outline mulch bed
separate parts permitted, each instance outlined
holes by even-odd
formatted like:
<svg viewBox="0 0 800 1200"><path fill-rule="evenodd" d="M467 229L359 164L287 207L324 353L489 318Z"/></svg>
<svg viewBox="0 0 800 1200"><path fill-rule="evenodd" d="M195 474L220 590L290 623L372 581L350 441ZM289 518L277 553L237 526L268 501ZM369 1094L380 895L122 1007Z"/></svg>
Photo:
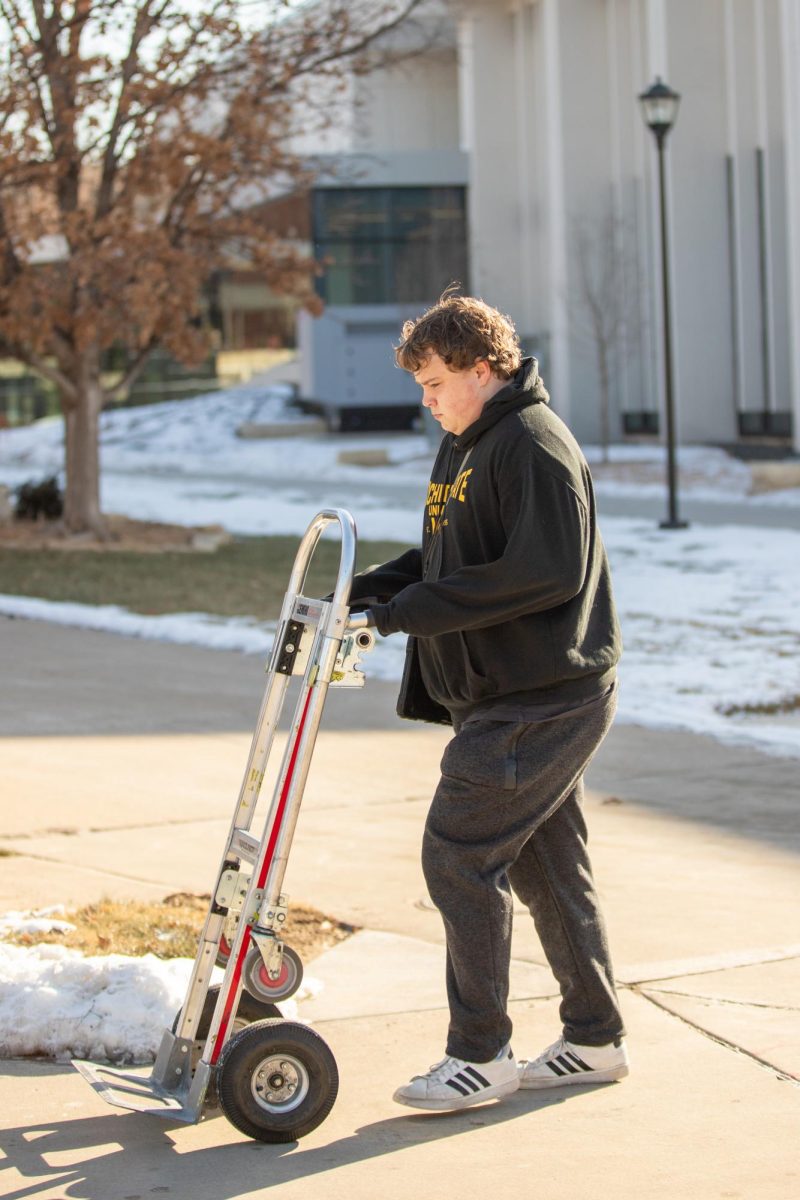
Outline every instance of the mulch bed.
<svg viewBox="0 0 800 1200"><path fill-rule="evenodd" d="M231 541L231 535L219 525L190 527L165 523L134 520L120 515L106 515L108 531L107 537L101 540L92 534L71 534L61 521L34 520L14 520L0 525L0 548L30 550L85 550L101 552L127 551L153 553L172 551L195 552L210 552Z"/></svg>

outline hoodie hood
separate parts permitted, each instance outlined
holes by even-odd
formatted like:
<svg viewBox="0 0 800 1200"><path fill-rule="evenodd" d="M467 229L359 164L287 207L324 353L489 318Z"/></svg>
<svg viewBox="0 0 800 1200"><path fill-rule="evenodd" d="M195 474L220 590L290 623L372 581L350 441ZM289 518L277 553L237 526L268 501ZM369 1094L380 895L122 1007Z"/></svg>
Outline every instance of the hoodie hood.
<svg viewBox="0 0 800 1200"><path fill-rule="evenodd" d="M537 358L532 357L524 357L516 373L485 405L477 420L453 440L453 447L457 450L466 450L474 444L486 430L508 413L535 403L549 404L549 395L540 377Z"/></svg>

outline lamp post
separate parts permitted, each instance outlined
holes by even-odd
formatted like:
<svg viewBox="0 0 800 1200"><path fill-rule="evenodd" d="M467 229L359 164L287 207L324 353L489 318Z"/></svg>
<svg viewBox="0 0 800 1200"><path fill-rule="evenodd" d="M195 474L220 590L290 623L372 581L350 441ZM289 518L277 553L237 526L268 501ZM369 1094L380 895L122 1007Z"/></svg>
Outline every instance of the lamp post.
<svg viewBox="0 0 800 1200"><path fill-rule="evenodd" d="M663 324L667 453L668 515L660 524L661 528L674 529L686 528L688 523L678 518L675 421L673 391L667 217L665 189L664 149L666 138L676 119L680 96L658 77L649 89L639 95L645 122L655 136L658 154L662 271L663 305Z"/></svg>

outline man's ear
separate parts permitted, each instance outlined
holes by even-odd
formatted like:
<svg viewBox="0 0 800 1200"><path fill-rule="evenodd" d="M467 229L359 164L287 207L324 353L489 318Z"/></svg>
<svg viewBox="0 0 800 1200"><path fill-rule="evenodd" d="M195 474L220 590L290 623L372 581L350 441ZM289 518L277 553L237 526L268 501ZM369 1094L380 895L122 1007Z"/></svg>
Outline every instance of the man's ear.
<svg viewBox="0 0 800 1200"><path fill-rule="evenodd" d="M485 386L492 379L492 370L490 364L486 359L477 359L474 365L474 369L476 373L478 382L481 386Z"/></svg>

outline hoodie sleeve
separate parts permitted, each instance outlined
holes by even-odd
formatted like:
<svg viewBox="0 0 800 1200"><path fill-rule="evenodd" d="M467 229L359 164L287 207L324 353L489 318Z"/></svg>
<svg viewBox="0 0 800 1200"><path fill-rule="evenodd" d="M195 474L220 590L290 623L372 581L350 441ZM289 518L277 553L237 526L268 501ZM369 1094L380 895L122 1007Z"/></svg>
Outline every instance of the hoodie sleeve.
<svg viewBox="0 0 800 1200"><path fill-rule="evenodd" d="M397 558L358 574L354 578L350 596L350 603L370 600L374 602L387 602L410 585L420 581L422 577L422 557L420 548L411 548Z"/></svg>
<svg viewBox="0 0 800 1200"><path fill-rule="evenodd" d="M372 606L379 633L403 632L423 637L486 627L563 604L581 592L589 558L590 521L586 505L567 480L520 446L498 473L498 510L492 515L499 520L506 540L503 553L492 561L462 567L436 581L421 581L408 585L387 603Z"/></svg>

